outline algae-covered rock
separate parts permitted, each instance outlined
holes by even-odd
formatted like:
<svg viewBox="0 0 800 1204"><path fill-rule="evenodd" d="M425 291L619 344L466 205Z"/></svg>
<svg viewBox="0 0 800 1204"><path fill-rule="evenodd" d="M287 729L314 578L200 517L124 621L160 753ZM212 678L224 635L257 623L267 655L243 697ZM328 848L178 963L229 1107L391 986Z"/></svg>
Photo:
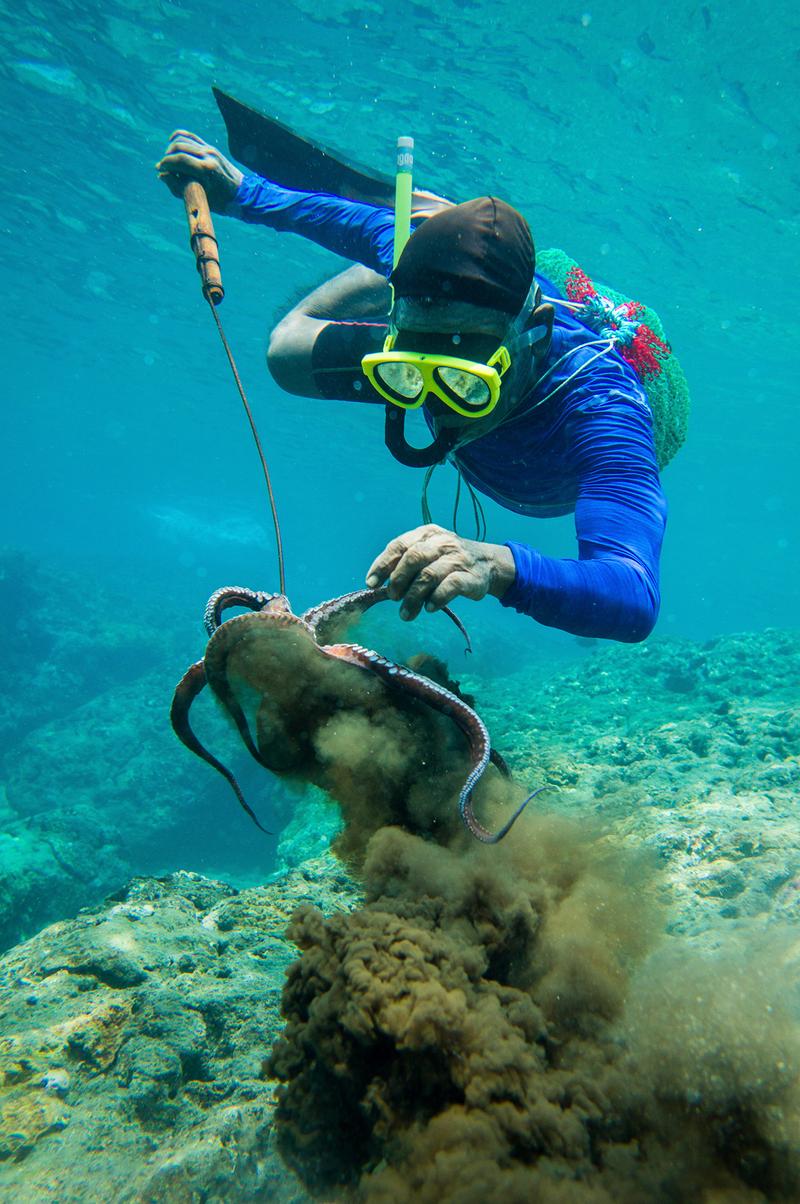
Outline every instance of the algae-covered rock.
<svg viewBox="0 0 800 1204"><path fill-rule="evenodd" d="M0 950L95 901L135 874L164 874L182 866L247 883L265 879L275 868L275 841L267 836L252 840L249 821L240 810L225 782L181 747L170 727L169 712L173 689L187 663L203 647L202 594L196 612L165 608L163 598L149 600L139 589L114 594L103 581L49 568L24 553L0 548L0 621L4 635L4 665L9 685L0 698ZM249 757L207 698L197 706L198 732L238 771L267 827L279 830L295 806L284 788L247 763Z"/></svg>
<svg viewBox="0 0 800 1204"><path fill-rule="evenodd" d="M298 1201L305 1198L271 1153L273 1089L262 1068L280 1026L279 1001L285 972L297 952L284 936L288 917L300 903L313 903L329 912L353 907L358 895L338 864L327 856L270 885L240 892L225 884L188 873L134 880L99 907L52 926L0 959L0 1198L28 1204L54 1198L61 1202L227 1200Z"/></svg>
<svg viewBox="0 0 800 1204"><path fill-rule="evenodd" d="M768 630L760 633L724 636L701 645L687 640L657 638L637 647L611 646L597 650L572 669L531 682L530 673L506 679L487 694L480 708L496 744L519 777L534 786L547 782L551 787L536 804L564 813L597 818L614 838L632 847L650 849L663 866L663 892L672 910L671 931L697 934L714 929L722 921L800 914L800 892L791 887L800 874L800 706L800 633Z"/></svg>
<svg viewBox="0 0 800 1204"><path fill-rule="evenodd" d="M100 906L53 925L0 961L0 1197L27 1202L304 1200L304 1196L272 1153L274 1094L264 1064L281 1025L278 1006L287 968L297 955L283 933L299 904L310 904L327 914L355 906L353 882L329 853L307 862L303 854L326 843L336 826L335 810L319 799L287 828L280 857L301 866L270 883L244 890L192 873L135 879ZM598 650L566 672L529 671L501 680L466 679L497 746L523 781L552 788L530 806L597 821L601 846L649 850L662 871L641 880L670 907L670 931L713 946L724 929L776 933L779 921L800 919L800 822L798 818L800 636L785 631L696 643L674 639ZM194 790L206 768L187 760L178 780L159 702L136 730L126 718L154 694L152 673L130 682L29 734L9 770L8 811L18 816L0 853L10 850L27 877L24 894L4 863L8 906L29 900L28 922L57 894L60 913L100 893L151 846L154 832L173 844L187 815L195 815L197 843L180 848L185 859L215 844L223 860L242 834L218 828ZM120 773L105 778L87 762L99 747L122 752ZM30 804L36 789L47 805ZM69 723L79 727L70 747Z"/></svg>
<svg viewBox="0 0 800 1204"><path fill-rule="evenodd" d="M163 873L180 866L260 880L273 872L275 840L265 835L251 836L251 823L238 807L226 783L181 747L169 725L169 705L176 672L168 665L119 686L28 733L6 763L5 808L0 835L0 948L6 947L49 922L91 904L135 873ZM233 764L239 749L210 703L199 721L230 753ZM260 812L275 827L270 803L263 803L263 793L274 794L285 807L286 792L260 772Z"/></svg>
<svg viewBox="0 0 800 1204"><path fill-rule="evenodd" d="M734 919L786 908L799 893L785 890L800 870L795 801L800 785L800 712L797 705L800 638L790 631L724 636L704 644L656 637L641 646L600 646L567 671L527 666L524 671L506 678L464 678L496 746L525 784L551 786L532 806L599 818L626 842L651 849L664 865L675 909L674 926L698 931L722 918ZM313 791L295 797L253 762L205 698L197 703L198 734L240 774L247 794L278 839L254 835L223 780L179 746L168 724L169 699L184 653L136 675L151 662L141 653L132 617L94 593L89 617L67 606L60 633L54 615L35 612L40 641L21 635L14 644L37 699L42 700L36 656L60 656L83 622L104 648L110 640L116 650L108 659L118 680L101 694L84 698L93 681L108 685L111 668L53 695L37 726L25 719L2 766L6 786L0 792L0 949L95 900L135 873L165 873L179 865L249 883L298 865L327 847L341 825L337 806ZM740 891L732 889L729 868L746 860ZM27 568L14 569L22 582L43 585ZM163 650L163 636L153 634L151 644Z"/></svg>

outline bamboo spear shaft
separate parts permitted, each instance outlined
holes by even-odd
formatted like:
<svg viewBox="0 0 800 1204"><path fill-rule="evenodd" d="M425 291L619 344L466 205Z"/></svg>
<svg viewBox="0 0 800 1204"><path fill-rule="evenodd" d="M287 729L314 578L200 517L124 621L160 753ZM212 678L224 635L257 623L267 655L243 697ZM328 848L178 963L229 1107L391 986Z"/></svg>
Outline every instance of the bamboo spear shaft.
<svg viewBox="0 0 800 1204"><path fill-rule="evenodd" d="M225 295L222 283L217 242L205 191L201 184L195 181L189 181L182 192L190 231L190 244L195 255L197 268L201 277L203 293L214 306L219 305Z"/></svg>

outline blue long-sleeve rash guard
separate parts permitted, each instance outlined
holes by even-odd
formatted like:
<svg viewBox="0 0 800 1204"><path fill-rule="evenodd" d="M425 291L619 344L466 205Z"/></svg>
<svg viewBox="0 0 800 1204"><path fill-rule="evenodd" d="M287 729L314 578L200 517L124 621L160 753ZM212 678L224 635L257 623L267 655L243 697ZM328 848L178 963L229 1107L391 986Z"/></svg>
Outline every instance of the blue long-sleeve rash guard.
<svg viewBox="0 0 800 1204"><path fill-rule="evenodd" d="M547 557L526 544L508 542L516 567L516 578L500 602L543 623L580 635L635 642L645 638L654 626L660 604L658 565L666 518L666 503L660 486L654 446L652 415L641 382L631 367L613 350L597 358L596 335L557 302L564 299L551 283L537 275L544 295L557 301L552 345L543 373L500 427L457 450L457 462L468 482L507 509L538 518L575 512L578 560ZM394 216L391 210L329 195L284 189L256 175L246 175L228 212L244 220L300 235L388 277L392 262Z"/></svg>

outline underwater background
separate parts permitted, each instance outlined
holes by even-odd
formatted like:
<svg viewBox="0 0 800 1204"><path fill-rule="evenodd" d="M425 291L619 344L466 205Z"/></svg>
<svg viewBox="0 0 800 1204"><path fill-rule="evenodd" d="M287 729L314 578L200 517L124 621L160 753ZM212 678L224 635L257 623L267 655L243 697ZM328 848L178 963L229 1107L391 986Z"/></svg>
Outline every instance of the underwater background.
<svg viewBox="0 0 800 1204"><path fill-rule="evenodd" d="M782 924L795 919L784 892L797 868L798 717L797 358L800 324L793 286L800 269L797 121L800 22L796 4L756 2L527 6L505 0L262 2L245 5L109 0L103 3L22 2L0 6L4 312L0 535L0 610L5 688L0 706L0 944L6 949L122 889L131 876L198 872L253 891L289 872L287 899L318 902L345 889L317 868L340 821L317 791L293 792L250 764L210 705L203 720L275 837L261 837L239 811L225 783L183 750L168 727L173 684L203 650L202 610L211 591L228 583L276 591L277 570L263 481L243 412L197 279L183 211L153 170L173 128L187 128L226 149L212 84L377 171L392 172L397 134L415 137L415 184L461 200L494 192L526 213L538 247L560 246L596 278L656 308L689 380L692 401L687 442L662 477L669 504L659 627L644 648L609 648L541 627L487 601L455 605L471 634L475 654L465 663L457 634L436 615L407 626L388 613L370 617L358 638L398 660L424 649L442 657L476 697L494 738L524 780L558 782L555 812L613 820L629 845L690 858L675 897L686 904L661 926L691 936L778 908ZM289 595L296 611L362 586L367 566L392 536L419 523L421 474L395 464L383 447L383 410L286 396L265 372L267 333L289 305L346 263L304 240L215 216L226 294L221 313L265 444L282 523ZM489 541L524 540L550 555L573 556L573 519L524 520L484 500ZM56 1083L42 1107L13 1123L31 1139L0 1144L0 1171L61 1125L65 1090ZM733 836L721 797L744 793L756 837ZM274 1012L291 949L287 942L266 952ZM454 483L443 470L432 491L434 518L448 525ZM9 1198L45 1198L26 1176L24 1158L8 1180ZM737 734L721 733L719 716L750 705ZM633 713L648 736L611 747ZM781 835L758 871L747 868L777 823ZM777 1177L754 1198L792 1199ZM292 909L269 919L275 943ZM710 888L700 869L723 857ZM96 1071L117 1056L93 1048ZM403 1199L389 1182L373 1199ZM255 1171L248 1199L268 1190Z"/></svg>
<svg viewBox="0 0 800 1204"><path fill-rule="evenodd" d="M234 6L167 3L3 6L3 115L7 151L3 197L7 301L2 472L9 501L0 515L0 539L64 565L160 596L158 625L232 577L271 589L274 567L258 469L224 358L198 292L182 211L152 171L173 127L191 128L224 146L224 129L209 89L215 83L313 138L391 173L396 134L409 131L416 139L416 183L462 199L493 190L526 212L538 246L561 246L593 273L659 311L691 383L694 404L688 443L664 477L670 504L659 633L700 636L794 622L798 589L792 482L795 469L797 309L789 287L798 270L796 149L797 11L789 4L554 6L534 16L513 3L416 5L301 3ZM227 298L222 312L267 444L284 522L291 594L304 604L360 583L375 550L418 517L419 474L395 466L380 448L380 414L283 396L263 371L266 332L297 294L343 264L305 241L219 219ZM491 509L491 536L531 539L549 553L570 551L572 520L531 524ZM545 636L533 626L486 605L480 619L510 632L516 655Z"/></svg>

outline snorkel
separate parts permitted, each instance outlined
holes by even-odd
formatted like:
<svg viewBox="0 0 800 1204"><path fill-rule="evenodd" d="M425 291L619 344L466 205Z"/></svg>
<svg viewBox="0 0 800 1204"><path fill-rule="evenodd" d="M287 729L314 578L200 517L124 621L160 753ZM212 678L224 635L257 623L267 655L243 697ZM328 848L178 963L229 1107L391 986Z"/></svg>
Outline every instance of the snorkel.
<svg viewBox="0 0 800 1204"><path fill-rule="evenodd" d="M395 209L393 259L393 268L396 267L404 248L410 237L414 139L409 136L398 136L397 143L396 176L395 185Z"/></svg>
<svg viewBox="0 0 800 1204"><path fill-rule="evenodd" d="M385 445L397 461L409 467L430 467L444 460L456 443L456 431L441 430L429 447L417 448L407 442L405 435L405 423L406 411L387 403L385 410ZM399 136L397 140L395 191L395 210L393 256L393 269L397 266L403 251L411 236L411 217L413 186L413 161L414 139L409 136ZM392 295L394 304L394 289Z"/></svg>

